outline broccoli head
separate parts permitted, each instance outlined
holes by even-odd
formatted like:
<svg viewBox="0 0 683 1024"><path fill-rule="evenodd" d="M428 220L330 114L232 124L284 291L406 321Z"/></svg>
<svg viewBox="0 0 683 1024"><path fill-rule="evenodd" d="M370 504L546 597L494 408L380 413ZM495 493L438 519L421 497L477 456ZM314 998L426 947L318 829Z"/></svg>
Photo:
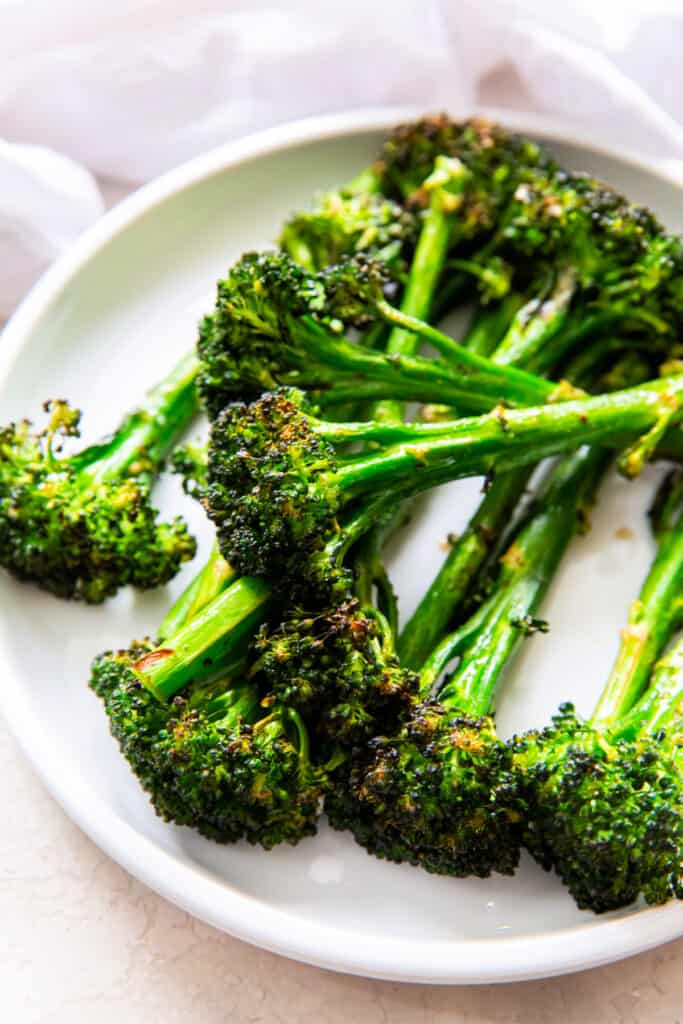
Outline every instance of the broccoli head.
<svg viewBox="0 0 683 1024"><path fill-rule="evenodd" d="M198 382L202 399L210 417L214 419L231 400L255 398L274 387L293 385L311 389L334 389L335 383L352 372L355 384L360 381L353 357L356 349L342 337L346 327L364 328L377 317L373 306L383 295L383 289L390 284L383 264L363 258L352 258L316 274L306 271L284 253L262 252L243 255L218 285L215 309L200 325L198 352L201 364Z"/></svg>
<svg viewBox="0 0 683 1024"><path fill-rule="evenodd" d="M358 599L350 599L334 607L308 615L302 612L292 614L274 628L264 626L256 640L259 668L263 675L265 688L289 706L298 708L314 723L320 736L346 744L359 742L378 729L380 722L385 729L405 709L417 685L417 675L401 668L395 655L389 629L379 613L360 606Z"/></svg>
<svg viewBox="0 0 683 1024"><path fill-rule="evenodd" d="M380 188L388 196L421 205L428 201L428 191L423 188L439 157L458 159L468 173L465 201L459 213L461 237L471 237L494 227L497 213L512 195L518 183L530 169L540 169L552 173L556 165L542 147L531 140L514 134L482 118L457 122L442 114L398 126L385 142L377 166Z"/></svg>
<svg viewBox="0 0 683 1024"><path fill-rule="evenodd" d="M453 706L428 700L415 702L396 736L379 736L355 751L352 760L340 768L340 780L326 801L326 812L334 828L349 829L360 844L379 858L419 865L431 872L461 877L472 875L485 878L493 871L511 875L519 859L519 830L525 807L511 752L496 735L492 719L486 716L476 718Z"/></svg>
<svg viewBox="0 0 683 1024"><path fill-rule="evenodd" d="M320 549L335 530L335 515L339 507L337 488L333 480L328 485L327 476L335 468L336 460L334 448L313 432L305 398L301 392L287 391L267 394L249 405L234 403L224 410L214 425L211 433L206 501L209 514L214 521L223 552L230 548L229 560L241 571L245 567L254 575L271 575L274 559L293 570L311 553Z"/></svg>
<svg viewBox="0 0 683 1024"><path fill-rule="evenodd" d="M547 729L525 735L514 742L516 768L525 780L531 812L524 829L524 844L546 869L555 869L581 908L603 913L630 904L642 893L648 903L662 903L672 898L682 898L681 853L683 838L683 791L681 787L681 746L677 735L643 736L631 741L616 739L589 723L579 721L571 704L564 704Z"/></svg>
<svg viewBox="0 0 683 1024"><path fill-rule="evenodd" d="M195 552L195 543L182 519L159 522L149 494L155 465L142 445L133 456L122 448L133 432L125 429L109 441L70 457L59 457L64 438L78 436L79 413L62 401L47 403L48 423L43 431L34 433L27 421L11 424L0 431L0 563L19 579L36 582L44 589L60 597L77 598L97 604L127 584L146 590L167 582Z"/></svg>
<svg viewBox="0 0 683 1024"><path fill-rule="evenodd" d="M309 271L318 271L352 256L364 255L380 261L394 276L403 274L407 254L414 248L418 226L415 216L399 204L377 193L361 193L348 196L341 192L330 192L321 196L311 210L296 214L286 223L279 240L280 247Z"/></svg>
<svg viewBox="0 0 683 1024"><path fill-rule="evenodd" d="M328 782L325 772L310 762L307 731L298 713L274 702L264 711L256 687L240 679L223 678L182 690L168 705L160 702L142 684L131 667L154 646L150 643L98 657L93 665L91 687L102 700L109 718L111 731L130 766L149 796L158 815L167 821L194 828L203 835L223 844L244 838L268 849L281 842L294 843L314 833Z"/></svg>

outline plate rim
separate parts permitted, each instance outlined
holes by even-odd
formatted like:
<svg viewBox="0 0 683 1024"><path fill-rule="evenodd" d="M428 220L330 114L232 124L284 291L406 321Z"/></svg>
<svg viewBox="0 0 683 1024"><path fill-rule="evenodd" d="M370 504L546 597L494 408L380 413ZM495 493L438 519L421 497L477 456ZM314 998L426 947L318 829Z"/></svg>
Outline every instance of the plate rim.
<svg viewBox="0 0 683 1024"><path fill-rule="evenodd" d="M382 940L344 928L303 920L292 913L262 902L213 877L207 869L185 862L137 831L114 811L104 808L76 770L64 764L46 729L35 725L19 677L6 666L6 677L0 692L0 710L20 748L50 792L76 825L129 873L177 906L220 930L259 947L322 968L383 980L440 984L499 983L549 977L609 963L636 954L683 935L683 906L676 904L642 910L616 920L594 920L554 934L540 932L529 936L470 940L447 938L417 943L406 938ZM320 116L286 123L212 149L153 180L116 205L78 239L28 293L2 332L0 350L0 385L49 307L103 246L170 197L218 173L298 145L389 128L393 123L425 113L414 107L385 107ZM674 186L683 187L683 169L669 161L640 157L617 147L601 145L585 133L542 116L478 107L475 113L497 119L514 130L539 134L552 141L568 143L618 160Z"/></svg>

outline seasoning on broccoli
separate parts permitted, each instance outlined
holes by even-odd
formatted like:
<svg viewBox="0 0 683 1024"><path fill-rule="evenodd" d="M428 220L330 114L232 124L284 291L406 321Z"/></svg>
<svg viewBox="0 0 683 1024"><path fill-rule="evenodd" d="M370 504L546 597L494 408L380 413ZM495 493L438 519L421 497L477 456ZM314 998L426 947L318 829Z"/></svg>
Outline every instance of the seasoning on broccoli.
<svg viewBox="0 0 683 1024"><path fill-rule="evenodd" d="M195 543L181 519L161 523L151 500L151 488L167 453L196 412L195 380L197 367L194 355L184 358L166 379L151 391L141 406L125 418L113 435L72 455L61 454L64 441L79 435L80 413L63 401L46 402L47 426L35 434L27 421L12 424L0 431L0 564L21 580L31 581L57 596L99 603L127 584L145 590L167 582L195 552Z"/></svg>

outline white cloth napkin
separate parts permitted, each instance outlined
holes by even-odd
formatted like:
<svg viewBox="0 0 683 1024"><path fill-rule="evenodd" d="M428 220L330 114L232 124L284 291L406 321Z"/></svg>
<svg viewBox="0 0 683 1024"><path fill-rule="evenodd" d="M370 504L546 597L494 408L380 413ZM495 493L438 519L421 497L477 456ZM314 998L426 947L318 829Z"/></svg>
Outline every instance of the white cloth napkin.
<svg viewBox="0 0 683 1024"><path fill-rule="evenodd" d="M288 119L352 108L407 104L464 113L478 103L556 115L560 123L575 123L600 138L656 155L683 159L683 6L679 0L569 0L561 5L541 0L346 0L340 5L311 0L119 0L50 0L0 0L0 139L0 235L0 316L7 315L32 281L103 209L94 178L124 181L131 187L219 143Z"/></svg>

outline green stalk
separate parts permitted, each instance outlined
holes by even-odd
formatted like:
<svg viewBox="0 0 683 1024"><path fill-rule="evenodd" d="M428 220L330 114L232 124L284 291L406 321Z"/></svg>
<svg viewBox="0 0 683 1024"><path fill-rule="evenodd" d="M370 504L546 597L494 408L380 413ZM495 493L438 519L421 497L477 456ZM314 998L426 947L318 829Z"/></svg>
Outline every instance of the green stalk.
<svg viewBox="0 0 683 1024"><path fill-rule="evenodd" d="M433 486L463 477L513 469L584 444L604 443L609 446L623 447L624 439L656 430L663 416L671 423L677 422L683 414L680 403L683 392L683 375L661 380L619 392L533 408L509 410L498 409L486 415L437 424L362 423L332 424L310 418L311 432L336 444L348 441L375 441L389 446L380 451L369 451L339 459L338 468L323 477L330 485L338 487L346 499L386 487L405 487L408 493L418 493Z"/></svg>
<svg viewBox="0 0 683 1024"><path fill-rule="evenodd" d="M193 578L166 615L159 628L157 636L160 643L172 636L186 623L228 586L236 578L236 573L221 555L216 542L214 542L208 560Z"/></svg>
<svg viewBox="0 0 683 1024"><path fill-rule="evenodd" d="M436 402L474 411L488 410L505 396L506 401L525 405L576 397L578 392L566 384L554 384L514 368L497 366L490 360L469 353L447 336L425 324L388 307L395 317L428 340L434 340L435 335L442 339L444 349L452 350L450 361L422 358L418 356L394 355L367 350L363 346L329 334L325 328L311 319L292 320L289 325L292 335L300 339L299 344L289 349L289 356L300 368L280 377L280 383L314 391L320 387L321 380L335 392L346 386L342 396L345 400L349 394L348 387L358 388L359 397L368 397L371 389L376 388L375 394L408 401ZM283 338L283 356L287 355L288 347ZM330 401L323 390L324 402Z"/></svg>
<svg viewBox="0 0 683 1024"><path fill-rule="evenodd" d="M139 408L127 416L111 439L103 444L93 446L83 453L81 474L87 483L97 483L112 479L133 468L136 462L140 464L139 473L151 473L157 468L174 445L179 435L189 425L197 410L195 380L198 369L198 359L192 351L180 361L167 377L150 391ZM79 462L78 455L74 461Z"/></svg>
<svg viewBox="0 0 683 1024"><path fill-rule="evenodd" d="M477 572L494 549L526 489L534 469L533 464L498 476L488 488L483 500L461 536L454 542L441 568L399 637L398 648L403 664L417 670L447 628L457 608L463 601ZM508 336L522 303L521 296L511 293L492 310L485 309L478 314L464 342L468 350L497 360L497 347L503 337Z"/></svg>
<svg viewBox="0 0 683 1024"><path fill-rule="evenodd" d="M412 331L419 337L433 345L447 360L449 366L466 380L476 377L478 388L491 388L490 395L497 393L499 401L503 394L506 400L514 404L547 401L560 397L578 397L581 393L569 387L550 383L541 378L510 366L499 365L497 348L495 362L466 348L438 329L395 308L385 301L378 301L377 310L383 318L407 331Z"/></svg>
<svg viewBox="0 0 683 1024"><path fill-rule="evenodd" d="M398 617L398 607L396 595L381 557L381 548L383 539L381 525L374 526L361 540L354 557L354 591L363 608L377 608L386 621L393 637L397 635ZM395 500L391 504L391 510L395 510Z"/></svg>
<svg viewBox="0 0 683 1024"><path fill-rule="evenodd" d="M498 543L527 487L534 470L531 464L505 474L497 475L488 489L482 502L462 534L454 543L440 570L402 632L398 646L402 658L407 666L417 669L451 621L458 607L464 599L476 574ZM589 381L594 378L603 356L601 347L592 362L583 354L572 362L570 376L573 381ZM643 366L639 363L632 365L638 354L634 353L631 358L622 358L615 366L615 371L621 374L624 386L647 378L647 373L642 377ZM615 385L601 390L617 390ZM494 351L493 361L498 357Z"/></svg>
<svg viewBox="0 0 683 1024"><path fill-rule="evenodd" d="M452 545L447 557L423 598L401 633L398 645L401 662L408 668L419 669L428 653L443 633L466 594L477 572L495 547L514 512L533 472L535 466L529 465L496 477L464 531Z"/></svg>
<svg viewBox="0 0 683 1024"><path fill-rule="evenodd" d="M651 679L644 694L627 715L620 720L614 735L624 739L634 739L640 735L655 736L674 722L678 728L683 717L683 640L681 640L662 658L655 664Z"/></svg>
<svg viewBox="0 0 683 1024"><path fill-rule="evenodd" d="M683 524L678 524L659 535L657 554L638 597L631 606L627 626L622 630L621 644L612 670L591 719L596 726L612 729L631 708L642 694L653 665L675 632L683 623Z"/></svg>
<svg viewBox="0 0 683 1024"><path fill-rule="evenodd" d="M497 361L502 365L526 365L536 353L544 349L549 339L558 332L567 319L569 307L576 290L576 273L570 269L564 269L559 272L550 296L546 299L533 299L519 310L505 336L496 350Z"/></svg>
<svg viewBox="0 0 683 1024"><path fill-rule="evenodd" d="M466 708L472 715L483 715L490 712L496 687L502 673L527 635L547 629L544 623L535 617L572 538L585 520L585 508L591 505L612 458L606 450L585 448L561 461L551 473L544 492L538 498L502 559L495 591L474 615L479 626L460 649L460 664L439 694L439 702Z"/></svg>
<svg viewBox="0 0 683 1024"><path fill-rule="evenodd" d="M512 323L522 304L522 299L519 294L511 292L498 303L478 307L474 317L462 342L463 347L474 354L485 357L492 357Z"/></svg>
<svg viewBox="0 0 683 1024"><path fill-rule="evenodd" d="M444 273L433 296L428 319L435 324L439 322L460 304L465 302L472 297L472 286L470 276L461 273L451 274Z"/></svg>
<svg viewBox="0 0 683 1024"><path fill-rule="evenodd" d="M145 655L135 663L132 670L140 682L160 700L166 701L186 685L209 678L221 664L235 660L243 654L255 630L265 619L270 597L270 589L264 581L249 577L242 577L233 583L172 636L165 640L164 645Z"/></svg>
<svg viewBox="0 0 683 1024"><path fill-rule="evenodd" d="M240 671L227 670L206 687L193 688L189 695L189 703L191 707L201 708L211 721L223 721L227 726L252 719L260 703L257 688L252 684L245 681Z"/></svg>
<svg viewBox="0 0 683 1024"><path fill-rule="evenodd" d="M435 172L424 185L431 189L429 206L425 213L401 303L401 312L407 316L417 318L422 321L429 318L438 283L447 257L453 226L453 214L457 208L456 196L441 188L447 182L435 167ZM417 350L420 336L412 329L394 320L394 326L385 348L389 356L412 356ZM403 418L403 409L399 402L390 401L379 404L373 411L373 418L380 420L395 420ZM460 182L464 186L464 179L461 175Z"/></svg>
<svg viewBox="0 0 683 1024"><path fill-rule="evenodd" d="M539 348L532 354L527 364L527 368L542 375L549 372L581 342L588 338L593 343L594 338L606 329L621 329L625 319L624 315L610 310L598 309L592 312L580 307L571 312L560 329L549 340L549 344ZM645 343L647 339L642 339L641 344Z"/></svg>
<svg viewBox="0 0 683 1024"><path fill-rule="evenodd" d="M372 165L365 168L352 179L343 186L341 190L345 195L352 196L365 193L376 193L380 191L381 181L374 167Z"/></svg>

